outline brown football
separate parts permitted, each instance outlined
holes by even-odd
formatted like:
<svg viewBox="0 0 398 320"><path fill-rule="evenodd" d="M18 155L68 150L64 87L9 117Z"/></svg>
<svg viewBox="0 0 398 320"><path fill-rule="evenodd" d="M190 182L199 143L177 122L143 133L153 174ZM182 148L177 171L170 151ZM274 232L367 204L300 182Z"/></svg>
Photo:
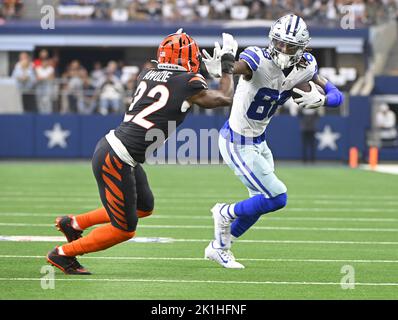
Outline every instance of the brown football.
<svg viewBox="0 0 398 320"><path fill-rule="evenodd" d="M311 87L309 83L310 82L302 82L304 83L297 84L294 88L300 89L301 90L305 92L309 92L311 91ZM318 91L323 95L325 95L323 88L316 84L315 84ZM294 99L297 98L301 97L301 95L296 93L292 90L292 96Z"/></svg>

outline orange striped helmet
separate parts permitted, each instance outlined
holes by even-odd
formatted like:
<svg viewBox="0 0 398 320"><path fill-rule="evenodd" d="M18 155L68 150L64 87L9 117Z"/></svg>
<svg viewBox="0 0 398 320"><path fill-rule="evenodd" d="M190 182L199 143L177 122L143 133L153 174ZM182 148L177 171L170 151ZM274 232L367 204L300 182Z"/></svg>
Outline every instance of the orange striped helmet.
<svg viewBox="0 0 398 320"><path fill-rule="evenodd" d="M200 65L200 53L199 48L195 40L180 29L180 30L175 33L168 36L162 41L158 49L157 58L159 64L175 65L177 70L183 70L196 73L199 71Z"/></svg>

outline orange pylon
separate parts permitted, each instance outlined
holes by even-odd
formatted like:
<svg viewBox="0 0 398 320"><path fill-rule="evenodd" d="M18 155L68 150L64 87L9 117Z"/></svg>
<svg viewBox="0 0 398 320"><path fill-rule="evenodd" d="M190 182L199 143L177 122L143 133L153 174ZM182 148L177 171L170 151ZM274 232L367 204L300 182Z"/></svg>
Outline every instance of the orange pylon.
<svg viewBox="0 0 398 320"><path fill-rule="evenodd" d="M370 168L374 170L377 166L378 162L378 148L376 147L370 147L369 150L369 162Z"/></svg>
<svg viewBox="0 0 398 320"><path fill-rule="evenodd" d="M349 166L352 168L357 168L358 166L358 148L354 147L351 147L349 150Z"/></svg>

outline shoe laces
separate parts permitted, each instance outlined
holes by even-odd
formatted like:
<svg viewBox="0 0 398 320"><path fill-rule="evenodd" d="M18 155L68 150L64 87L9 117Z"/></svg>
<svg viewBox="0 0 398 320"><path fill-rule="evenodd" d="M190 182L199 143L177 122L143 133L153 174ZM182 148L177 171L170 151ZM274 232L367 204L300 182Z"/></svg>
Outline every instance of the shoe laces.
<svg viewBox="0 0 398 320"><path fill-rule="evenodd" d="M230 250L224 250L222 249L220 254L221 254L222 257L226 260L230 261L234 261L235 259L235 258Z"/></svg>
<svg viewBox="0 0 398 320"><path fill-rule="evenodd" d="M228 256L229 254L230 259L232 260L236 260L231 250L229 248L227 251L226 249Z"/></svg>
<svg viewBox="0 0 398 320"><path fill-rule="evenodd" d="M79 269L83 269L83 267L78 261L76 258L77 257L70 257L71 262L68 266L68 268Z"/></svg>

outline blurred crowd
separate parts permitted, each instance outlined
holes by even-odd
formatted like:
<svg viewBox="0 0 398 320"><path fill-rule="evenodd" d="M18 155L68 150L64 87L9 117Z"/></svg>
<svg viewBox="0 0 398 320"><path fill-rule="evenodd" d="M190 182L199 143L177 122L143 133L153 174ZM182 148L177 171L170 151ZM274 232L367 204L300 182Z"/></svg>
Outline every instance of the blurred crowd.
<svg viewBox="0 0 398 320"><path fill-rule="evenodd" d="M332 21L337 21L347 13L345 6L350 5L357 21L367 24L374 24L389 18L396 18L398 14L398 0L276 0L113 0L109 1L99 0L61 0L58 13L64 18L83 17L94 19L109 19L114 21L161 20L173 21L218 20L274 19L288 13L295 13L308 20L315 20L319 22ZM92 8L84 12L81 7ZM75 6L75 10L69 9Z"/></svg>
<svg viewBox="0 0 398 320"><path fill-rule="evenodd" d="M54 112L87 114L98 113L105 115L112 113L124 113L127 107L131 102L131 97L136 87L136 81L140 68L135 66L124 66L122 62L110 61L105 65L95 61L90 71L77 60L71 61L63 71L59 72L56 58L50 58L48 50L41 50L37 59L32 60L31 56L25 52L20 53L18 61L13 69L11 76L17 81L18 88L22 93L24 110L28 112L35 112L46 114ZM149 62L144 64L141 68L149 68L153 65Z"/></svg>
<svg viewBox="0 0 398 320"><path fill-rule="evenodd" d="M295 13L308 20L323 23L327 22L336 23L347 13L347 6L349 6L357 21L366 24L376 24L390 18L396 19L398 15L398 0L53 0L58 16L63 19L89 19L110 20L118 22L155 20L174 21L230 20L266 19L271 20L288 13ZM23 8L24 0L0 0L0 18L13 18L23 16L24 12Z"/></svg>
<svg viewBox="0 0 398 320"><path fill-rule="evenodd" d="M24 1L22 0L0 0L0 19L7 19L18 18L22 16L23 12Z"/></svg>

